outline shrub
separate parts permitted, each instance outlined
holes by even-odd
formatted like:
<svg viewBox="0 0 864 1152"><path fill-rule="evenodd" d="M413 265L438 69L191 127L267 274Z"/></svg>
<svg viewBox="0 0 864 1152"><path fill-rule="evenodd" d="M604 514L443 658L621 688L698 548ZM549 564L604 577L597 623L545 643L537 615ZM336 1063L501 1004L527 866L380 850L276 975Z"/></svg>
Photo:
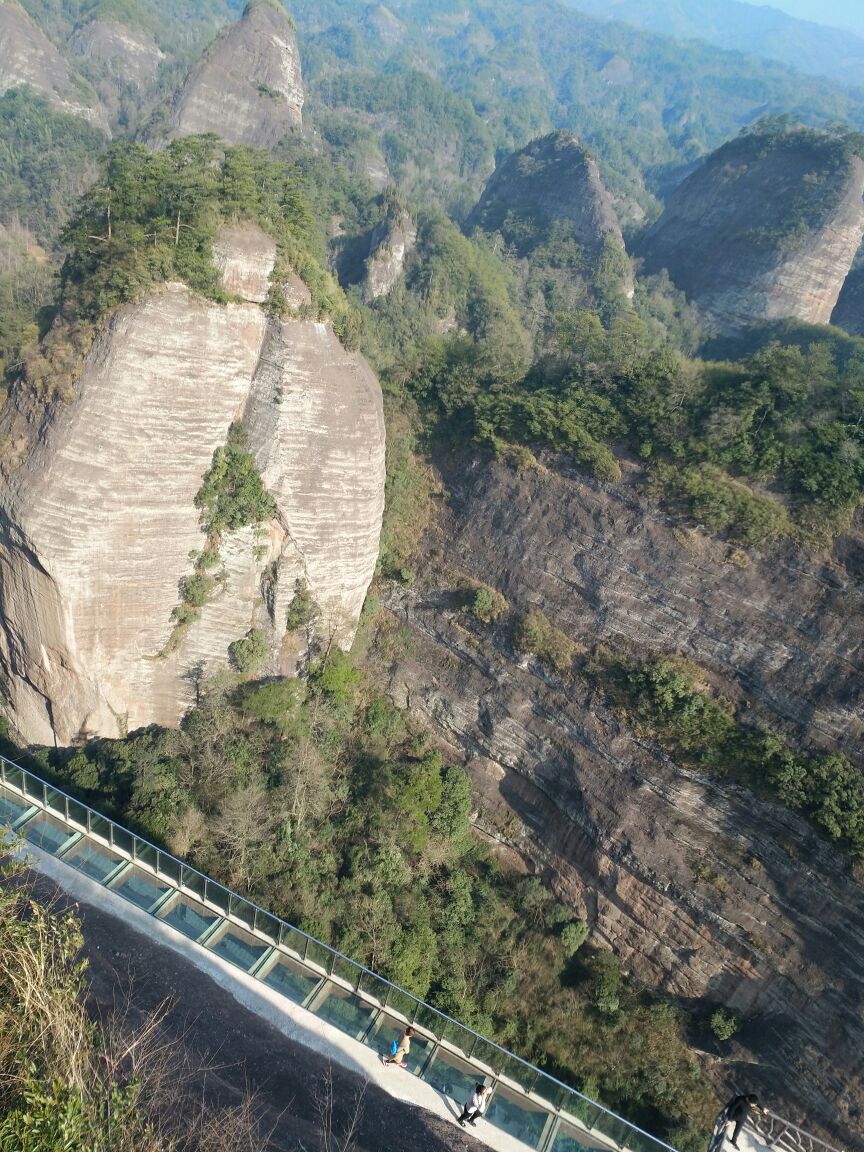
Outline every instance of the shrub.
<svg viewBox="0 0 864 1152"><path fill-rule="evenodd" d="M195 609L202 607L210 600L215 587L215 579L203 572L197 572L183 579L181 583L181 595L185 605Z"/></svg>
<svg viewBox="0 0 864 1152"><path fill-rule="evenodd" d="M561 942L565 955L568 959L573 957L586 941L590 931L588 923L583 920L575 920L565 925L561 934Z"/></svg>
<svg viewBox="0 0 864 1152"><path fill-rule="evenodd" d="M522 651L534 655L561 673L568 672L571 668L578 648L565 633L555 627L540 610L531 610L521 620L517 633L517 644Z"/></svg>
<svg viewBox="0 0 864 1152"><path fill-rule="evenodd" d="M734 1014L723 1008L719 1008L712 1015L710 1021L710 1028L715 1037L722 1041L728 1040L739 1031L741 1024L740 1019Z"/></svg>
<svg viewBox="0 0 864 1152"><path fill-rule="evenodd" d="M243 696L240 707L245 716L277 727L284 736L297 727L300 716L300 710L306 696L306 687L303 681L296 679L281 679L258 687Z"/></svg>
<svg viewBox="0 0 864 1152"><path fill-rule="evenodd" d="M215 451L211 467L205 475L200 489L195 498L195 505L201 509L202 524L209 535L214 536L271 519L276 515L275 501L265 489L252 454L247 449L246 432L242 424L236 423L230 427L226 444Z"/></svg>
<svg viewBox="0 0 864 1152"><path fill-rule="evenodd" d="M260 629L254 628L248 631L245 637L230 644L228 650L229 660L239 673L246 674L254 673L259 670L268 656L269 650L266 634Z"/></svg>
<svg viewBox="0 0 864 1152"><path fill-rule="evenodd" d="M287 613L286 624L288 631L294 631L304 628L317 616L319 611L306 581L302 578L298 578L295 583L295 592Z"/></svg>
<svg viewBox="0 0 864 1152"><path fill-rule="evenodd" d="M486 585L480 585L475 591L471 604L471 612L476 619L486 624L491 624L507 611L508 604L504 596L496 590Z"/></svg>

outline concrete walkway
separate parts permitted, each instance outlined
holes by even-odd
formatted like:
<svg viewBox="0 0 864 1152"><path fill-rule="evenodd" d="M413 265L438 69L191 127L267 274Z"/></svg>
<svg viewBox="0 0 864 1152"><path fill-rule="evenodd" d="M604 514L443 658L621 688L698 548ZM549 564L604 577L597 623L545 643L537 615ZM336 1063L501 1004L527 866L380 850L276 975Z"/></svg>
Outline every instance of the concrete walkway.
<svg viewBox="0 0 864 1152"><path fill-rule="evenodd" d="M304 1008L289 1001L262 983L99 884L34 846L26 844L21 852L32 868L52 881L74 901L97 908L136 932L183 957L227 992L241 1005L267 1021L289 1039L311 1049L384 1091L394 1099L420 1107L450 1122L457 1131L456 1119L462 1102L450 1099L422 1080L398 1068L384 1066L375 1050L353 1039ZM482 1120L470 1132L481 1142L498 1152L529 1152L529 1146ZM586 1144L594 1142L586 1133Z"/></svg>

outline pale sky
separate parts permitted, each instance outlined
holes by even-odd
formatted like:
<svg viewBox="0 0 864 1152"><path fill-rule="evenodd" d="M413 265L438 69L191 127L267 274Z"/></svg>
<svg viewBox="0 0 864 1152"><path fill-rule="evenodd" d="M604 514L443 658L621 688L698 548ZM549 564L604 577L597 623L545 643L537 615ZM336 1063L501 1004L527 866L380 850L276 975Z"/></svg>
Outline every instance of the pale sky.
<svg viewBox="0 0 864 1152"><path fill-rule="evenodd" d="M791 15L821 23L850 28L864 34L864 0L748 0L752 3L761 4L768 3L772 6L787 12Z"/></svg>

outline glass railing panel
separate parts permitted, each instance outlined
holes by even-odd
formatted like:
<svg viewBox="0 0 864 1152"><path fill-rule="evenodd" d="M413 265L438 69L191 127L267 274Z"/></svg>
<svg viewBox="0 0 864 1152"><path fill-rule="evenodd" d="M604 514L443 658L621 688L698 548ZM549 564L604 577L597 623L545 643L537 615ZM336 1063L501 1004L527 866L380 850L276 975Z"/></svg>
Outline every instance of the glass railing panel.
<svg viewBox="0 0 864 1152"><path fill-rule="evenodd" d="M230 898L229 908L231 916L252 929L254 925L255 913L255 908L248 901L237 895L232 895Z"/></svg>
<svg viewBox="0 0 864 1152"><path fill-rule="evenodd" d="M405 1016L408 1021L413 1021L420 1005L416 998L398 988L390 986L387 996L386 1005Z"/></svg>
<svg viewBox="0 0 864 1152"><path fill-rule="evenodd" d="M83 830L88 830L88 810L86 806L69 797L67 809L68 820Z"/></svg>
<svg viewBox="0 0 864 1152"><path fill-rule="evenodd" d="M307 947L307 937L297 930L283 923L280 927L279 941L282 946L287 948L294 952L299 958L303 958Z"/></svg>
<svg viewBox="0 0 864 1152"><path fill-rule="evenodd" d="M281 922L275 917L267 913L260 909L256 909L254 915L254 920L253 927L256 932L265 935L274 943L278 943L280 938Z"/></svg>
<svg viewBox="0 0 864 1152"><path fill-rule="evenodd" d="M62 819L66 821L66 797L61 793L49 787L45 789L45 799L48 808Z"/></svg>
<svg viewBox="0 0 864 1152"><path fill-rule="evenodd" d="M45 812L38 812L21 828L21 833L28 842L34 846L53 854L58 853L74 834L66 825L53 816Z"/></svg>
<svg viewBox="0 0 864 1152"><path fill-rule="evenodd" d="M315 964L324 970L329 972L332 961L333 955L325 946L314 940L307 940L305 959Z"/></svg>
<svg viewBox="0 0 864 1152"><path fill-rule="evenodd" d="M531 1147L537 1148L551 1113L536 1102L527 1100L499 1083L484 1117L490 1124Z"/></svg>
<svg viewBox="0 0 864 1152"><path fill-rule="evenodd" d="M134 852L135 840L134 836L126 830L112 823L109 826L109 842L115 847L131 858Z"/></svg>
<svg viewBox="0 0 864 1152"><path fill-rule="evenodd" d="M406 1026L404 1022L382 1011L374 1025L364 1040L365 1044L377 1051L382 1059L390 1055L393 1042L399 1040L403 1034ZM411 1038L411 1047L405 1062L405 1070L417 1076L425 1065L434 1042L418 1033Z"/></svg>
<svg viewBox="0 0 864 1152"><path fill-rule="evenodd" d="M280 954L277 961L262 978L262 981L296 1003L304 1003L320 984L322 977L291 958Z"/></svg>
<svg viewBox="0 0 864 1152"><path fill-rule="evenodd" d="M626 1145L630 1136L632 1135L632 1131L625 1121L611 1114L598 1110L598 1114L591 1124L594 1130L602 1135L612 1143L620 1145Z"/></svg>
<svg viewBox="0 0 864 1152"><path fill-rule="evenodd" d="M2 779L13 787L19 790L23 790L24 784L24 774L23 770L8 762L3 761L2 766Z"/></svg>
<svg viewBox="0 0 864 1152"><path fill-rule="evenodd" d="M144 864L156 870L157 851L155 847L135 837L134 844L134 857L136 861Z"/></svg>
<svg viewBox="0 0 864 1152"><path fill-rule="evenodd" d="M327 984L321 998L316 1001L312 1009L317 1016L356 1039L360 1038L368 1027L377 1010L355 994L337 985Z"/></svg>
<svg viewBox="0 0 864 1152"><path fill-rule="evenodd" d="M371 997L383 1006L392 990L392 986L382 979L368 971L361 971L360 976L358 990L367 996Z"/></svg>
<svg viewBox="0 0 864 1152"><path fill-rule="evenodd" d="M225 915L229 914L230 904L230 892L221 885L207 878L205 886L205 899L216 907Z"/></svg>
<svg viewBox="0 0 864 1152"><path fill-rule="evenodd" d="M503 1053L491 1043L483 1039L476 1039L471 1054L471 1059L480 1063L492 1070L497 1072L499 1066L505 1058Z"/></svg>
<svg viewBox="0 0 864 1152"><path fill-rule="evenodd" d="M64 855L63 861L97 882L102 883L122 862L121 858L110 852L107 848L88 840L83 839Z"/></svg>
<svg viewBox="0 0 864 1152"><path fill-rule="evenodd" d="M360 967L346 958L341 956L334 956L332 961L331 972L333 975L344 981L352 987L356 988L363 971Z"/></svg>
<svg viewBox="0 0 864 1152"><path fill-rule="evenodd" d="M437 1034L443 1039L469 1057L478 1039L472 1032L455 1022L442 1017L439 1023Z"/></svg>
<svg viewBox="0 0 864 1152"><path fill-rule="evenodd" d="M111 825L107 819L93 812L90 816L89 829L90 836L96 836L106 841L110 841Z"/></svg>
<svg viewBox="0 0 864 1152"><path fill-rule="evenodd" d="M161 851L157 853L156 864L156 869L159 874L170 880L173 884L178 885L181 883L181 876L182 868L179 862L165 853Z"/></svg>
<svg viewBox="0 0 864 1152"><path fill-rule="evenodd" d="M539 1071L532 1066L524 1063L512 1056L506 1056L502 1054L499 1058L499 1072L517 1084L526 1092L532 1091L539 1078Z"/></svg>
<svg viewBox="0 0 864 1152"><path fill-rule="evenodd" d="M454 1100L461 1106L469 1099L475 1088L484 1079L477 1070L454 1054L439 1048L434 1055L430 1064L422 1074L422 1078L440 1092Z"/></svg>
<svg viewBox="0 0 864 1152"><path fill-rule="evenodd" d="M20 799L13 794L3 791L0 795L0 827L13 823L21 817L31 806L28 802L21 798Z"/></svg>
<svg viewBox="0 0 864 1152"><path fill-rule="evenodd" d="M180 893L160 915L160 919L191 939L198 939L216 923L220 918L217 914L184 894Z"/></svg>
<svg viewBox="0 0 864 1152"><path fill-rule="evenodd" d="M210 950L243 970L248 971L257 964L269 949L269 945L257 939L242 929L227 923L207 946Z"/></svg>
<svg viewBox="0 0 864 1152"><path fill-rule="evenodd" d="M184 865L181 870L181 886L200 898L204 900L206 889L206 878L194 869Z"/></svg>
<svg viewBox="0 0 864 1152"><path fill-rule="evenodd" d="M111 889L142 909L149 910L170 890L170 886L159 881L155 877L132 866L124 872L110 885Z"/></svg>
<svg viewBox="0 0 864 1152"><path fill-rule="evenodd" d="M45 803L45 793L46 787L41 781L25 772L23 775L23 790L26 795L41 804Z"/></svg>
<svg viewBox="0 0 864 1152"><path fill-rule="evenodd" d="M539 1072L533 1088L533 1092L555 1108L567 1107L571 1111L570 1105L579 1099L572 1090L554 1080L543 1073Z"/></svg>

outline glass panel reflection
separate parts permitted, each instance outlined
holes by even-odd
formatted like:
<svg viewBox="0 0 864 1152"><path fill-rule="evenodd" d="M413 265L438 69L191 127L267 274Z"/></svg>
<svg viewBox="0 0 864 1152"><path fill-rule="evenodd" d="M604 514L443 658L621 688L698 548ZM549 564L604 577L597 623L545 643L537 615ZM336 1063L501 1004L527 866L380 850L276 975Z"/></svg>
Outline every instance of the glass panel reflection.
<svg viewBox="0 0 864 1152"><path fill-rule="evenodd" d="M132 903L143 909L148 910L163 896L170 890L168 886L158 882L155 878L133 867L120 876L116 882L112 884L111 888Z"/></svg>
<svg viewBox="0 0 864 1152"><path fill-rule="evenodd" d="M499 1083L486 1113L488 1122L513 1137L532 1147L538 1146L549 1116L548 1112L540 1106L516 1094Z"/></svg>
<svg viewBox="0 0 864 1152"><path fill-rule="evenodd" d="M30 806L24 800L20 800L12 795L7 793L0 793L0 826L14 823L18 819L24 814Z"/></svg>
<svg viewBox="0 0 864 1152"><path fill-rule="evenodd" d="M219 919L218 915L185 895L180 895L177 899L173 900L168 908L159 916L162 920L191 939L197 939Z"/></svg>
<svg viewBox="0 0 864 1152"><path fill-rule="evenodd" d="M422 1077L427 1082L445 1095L452 1098L461 1105L469 1099L476 1085L484 1080L482 1075L467 1063L451 1053L439 1048Z"/></svg>
<svg viewBox="0 0 864 1152"><path fill-rule="evenodd" d="M320 984L321 977L287 956L281 956L263 978L263 982L275 989L296 1003L303 1003L307 998Z"/></svg>
<svg viewBox="0 0 864 1152"><path fill-rule="evenodd" d="M372 1006L360 999L357 995L334 985L327 988L323 999L316 1003L312 1009L316 1015L356 1039L364 1033L376 1011Z"/></svg>
<svg viewBox="0 0 864 1152"><path fill-rule="evenodd" d="M38 813L21 828L23 836L29 843L50 853L56 853L66 844L72 834L69 829L55 818L45 813Z"/></svg>
<svg viewBox="0 0 864 1152"><path fill-rule="evenodd" d="M121 862L121 858L113 854L106 848L87 840L82 840L69 851L63 858L64 863L69 864L84 874L100 883L105 881Z"/></svg>
<svg viewBox="0 0 864 1152"><path fill-rule="evenodd" d="M231 925L227 925L224 931L220 931L214 942L207 946L215 953L239 967L247 971L253 967L269 949L269 945L256 939L241 929Z"/></svg>

